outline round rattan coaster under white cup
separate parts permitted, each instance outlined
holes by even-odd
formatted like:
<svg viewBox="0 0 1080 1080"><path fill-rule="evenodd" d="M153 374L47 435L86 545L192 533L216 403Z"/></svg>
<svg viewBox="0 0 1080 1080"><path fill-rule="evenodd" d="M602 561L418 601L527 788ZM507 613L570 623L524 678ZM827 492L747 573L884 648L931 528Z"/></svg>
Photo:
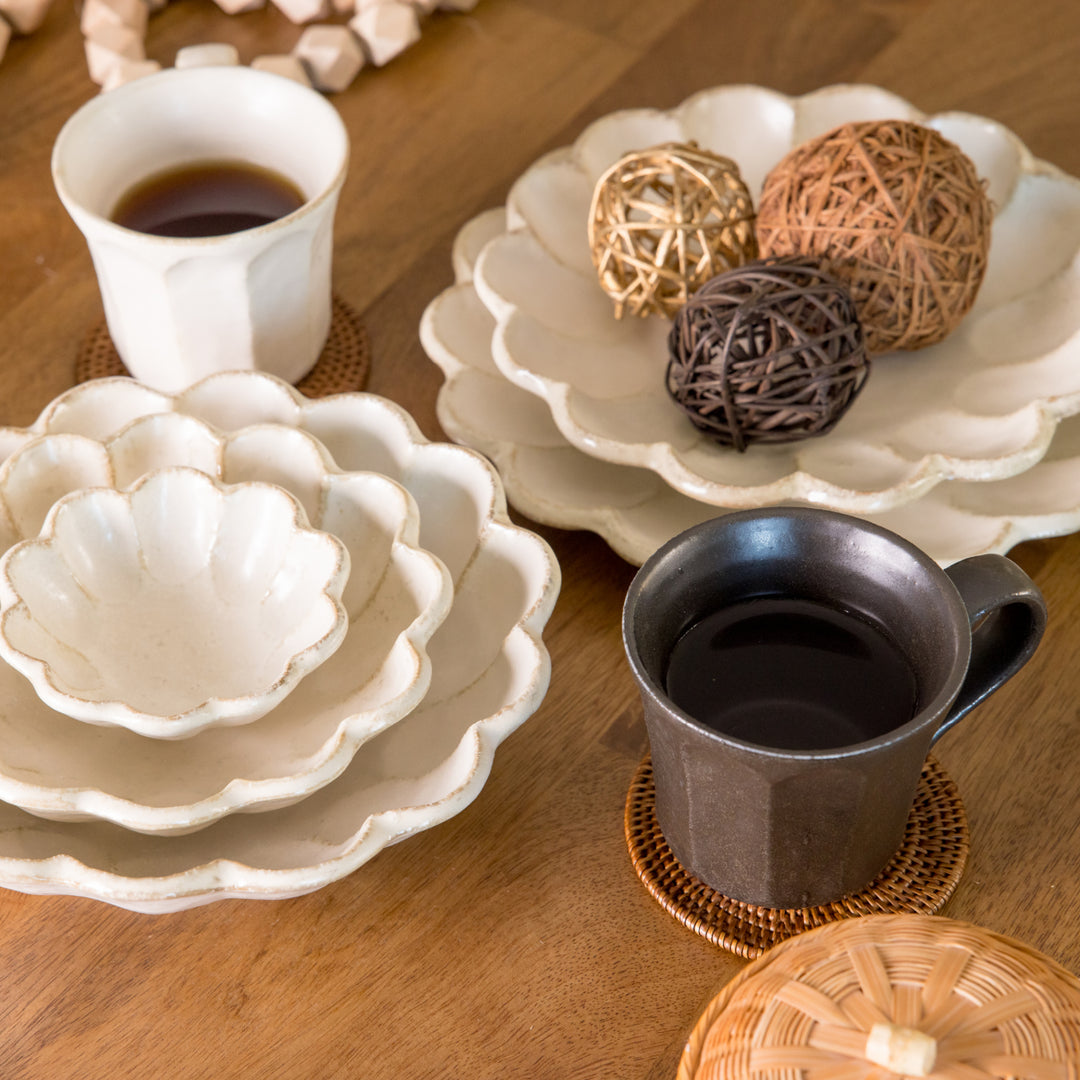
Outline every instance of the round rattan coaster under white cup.
<svg viewBox="0 0 1080 1080"><path fill-rule="evenodd" d="M326 343L314 368L296 384L296 388L307 397L320 397L338 393L362 390L367 381L370 365L370 352L367 334L358 315L345 301L335 295L332 299L331 325ZM128 375L109 334L106 324L104 319L87 334L76 359L75 382L80 383L96 378Z"/></svg>
<svg viewBox="0 0 1080 1080"><path fill-rule="evenodd" d="M717 892L684 869L666 842L655 816L655 794L651 758L647 755L638 768L628 792L624 821L625 834L634 869L652 896L676 919L707 940L750 960L779 942L817 926L868 914L938 913L956 889L966 861L969 845L966 815L956 786L933 756L926 760L901 847L881 873L863 890L833 903L805 909L770 909L733 900Z"/></svg>

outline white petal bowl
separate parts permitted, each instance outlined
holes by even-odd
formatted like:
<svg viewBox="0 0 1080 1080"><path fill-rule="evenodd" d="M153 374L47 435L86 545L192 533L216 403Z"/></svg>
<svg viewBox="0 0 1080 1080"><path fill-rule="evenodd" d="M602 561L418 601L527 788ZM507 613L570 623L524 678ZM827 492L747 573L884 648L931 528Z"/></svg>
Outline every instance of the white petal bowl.
<svg viewBox="0 0 1080 1080"><path fill-rule="evenodd" d="M51 434L32 439L0 466L0 517L9 542L38 535L54 502L87 487L130 488L148 471L188 464L228 484L272 483L292 493L315 526L339 537L349 555L352 568L342 597L350 626L340 649L276 708L253 725L207 730L192 740L151 741L122 730L96 731L44 706L17 671L0 664L0 762L0 799L57 820L101 817L144 833L182 833L201 828L231 812L266 810L294 802L333 780L347 765L359 746L415 708L429 688L432 671L426 646L447 615L454 596L449 572L439 559L418 547L419 515L415 500L398 482L371 472L342 473L319 442L305 432L275 424L253 425L228 435L191 416L166 412L132 420L103 442L81 434Z"/></svg>
<svg viewBox="0 0 1080 1080"><path fill-rule="evenodd" d="M507 200L508 230L485 246L476 264L475 289L496 321L492 350L496 366L512 383L544 400L564 440L598 460L652 470L683 495L717 506L739 508L796 500L844 511L872 514L916 500L945 479L990 480L1018 474L1044 456L1059 419L1080 409L1080 182L1032 156L1014 135L991 120L955 112L927 116L897 96L870 86L837 86L794 99L754 86L728 86L699 93L670 112L643 109L613 113L590 125L572 145L539 159L514 185ZM975 306L957 330L936 347L879 357L859 398L829 435L801 442L751 447L743 454L717 445L697 430L668 397L664 383L667 319L618 319L596 279L587 242L587 215L595 182L625 152L665 142L694 140L737 161L756 200L767 171L793 146L846 120L905 117L932 126L967 152L987 182L995 213L988 269Z"/></svg>
<svg viewBox="0 0 1080 1080"><path fill-rule="evenodd" d="M347 393L311 402L269 375L227 373L213 376L175 397L156 393L125 378L85 384L59 397L30 429L0 429L0 457L42 433L66 431L105 440L139 417L169 411L200 418L224 432L239 433L250 424L284 424L316 436L343 470L377 470L400 482L416 500L421 518L420 543L444 561L454 581L454 606L428 645L433 677L426 696L413 711L368 742L336 780L293 805L261 814L234 814L198 832L166 839L135 833L105 822L50 821L0 802L0 885L26 892L81 895L146 913L179 910L229 897L280 898L308 893L355 870L387 845L443 822L474 800L490 772L496 746L536 711L547 689L551 666L541 636L558 594L560 574L552 552L539 537L508 522L499 476L483 457L464 448L426 441L406 413L394 404L372 395ZM196 739L154 745L183 748L223 734L258 730L275 716L279 709L254 725L205 733ZM6 688L0 689L0 749L21 702L5 703ZM317 674L322 675L349 648L352 626L343 647ZM304 692L307 679L284 707Z"/></svg>
<svg viewBox="0 0 1080 1080"><path fill-rule="evenodd" d="M38 538L17 544L0 559L0 655L30 680L42 702L71 718L101 725L118 725L150 738L187 738L212 726L251 723L278 705L305 676L340 648L349 622L341 599L349 571L349 552L334 535L310 529L305 512L292 494L262 482L225 486L195 469L175 468L150 472L127 491L88 487L55 503Z"/></svg>
<svg viewBox="0 0 1080 1080"><path fill-rule="evenodd" d="M491 342L496 323L472 285L472 269L479 254L488 242L506 231L506 214L497 208L478 217L462 228L452 249L456 283L430 303L421 322L421 338L427 352L446 377L436 402L441 425L452 437L485 453L496 462L511 502L533 520L561 528L590 530L602 536L619 555L637 565L680 531L724 511L674 490L653 471L597 460L571 445L557 428L544 401L507 381L493 361ZM892 511L858 514L908 538L944 566L973 554L1003 553L1025 539L1065 534L1080 529L1080 415L1061 421L1045 456L1028 470L1011 478L983 482L943 481L922 497Z"/></svg>

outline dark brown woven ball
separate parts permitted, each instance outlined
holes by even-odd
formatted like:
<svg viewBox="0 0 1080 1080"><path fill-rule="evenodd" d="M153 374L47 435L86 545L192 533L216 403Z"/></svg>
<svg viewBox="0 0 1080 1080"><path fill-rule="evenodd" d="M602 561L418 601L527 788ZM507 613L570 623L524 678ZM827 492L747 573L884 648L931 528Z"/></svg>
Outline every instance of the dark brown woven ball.
<svg viewBox="0 0 1080 1080"><path fill-rule="evenodd" d="M750 444L796 441L828 432L853 402L869 374L869 360L853 301L844 285L814 263L792 257L756 261L716 276L696 292L676 317L669 335L668 391L696 426L722 445L742 451Z"/></svg>
<svg viewBox="0 0 1080 1080"><path fill-rule="evenodd" d="M871 353L924 347L944 339L971 307L986 270L993 210L970 158L934 130L909 121L889 120L846 124L794 148L767 176L758 207L757 232L762 256L801 255L820 262L851 289Z"/></svg>

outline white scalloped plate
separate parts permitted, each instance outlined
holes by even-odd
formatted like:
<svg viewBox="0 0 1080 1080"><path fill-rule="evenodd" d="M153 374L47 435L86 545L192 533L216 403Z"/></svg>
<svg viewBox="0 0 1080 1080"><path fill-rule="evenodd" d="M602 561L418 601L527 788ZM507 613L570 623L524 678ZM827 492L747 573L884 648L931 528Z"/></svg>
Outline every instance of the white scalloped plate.
<svg viewBox="0 0 1080 1080"><path fill-rule="evenodd" d="M0 549L38 532L54 502L86 487L126 489L151 470L187 464L229 484L255 481L284 487L296 498L315 527L332 530L346 545L353 565L343 598L350 625L341 648L321 667L308 675L285 701L253 725L204 731L196 738L165 742L120 730L96 731L46 706L16 669L0 663L0 799L52 820L102 819L144 833L174 834L195 831L234 811L267 811L297 801L340 775L360 745L410 712L423 699L432 678L427 644L450 610L454 589L443 563L418 546L419 508L405 487L375 472L340 471L317 440L298 428L277 424L248 425L225 435L192 416L171 412L140 416L104 440L67 432L42 435L11 455L0 468Z"/></svg>
<svg viewBox="0 0 1080 1080"><path fill-rule="evenodd" d="M173 411L193 416L226 433L263 422L290 425L316 437L344 472L380 472L404 486L414 498L420 511L420 543L447 566L455 588L453 608L428 645L433 674L426 697L410 714L366 743L339 777L295 805L258 814L234 814L191 835L148 837L105 822L52 822L0 803L0 885L25 892L81 895L145 913L178 910L230 897L281 898L308 893L353 871L388 845L454 816L475 798L488 776L497 745L537 709L547 689L551 667L541 636L559 590L560 573L552 552L538 536L509 523L499 476L481 456L457 446L427 442L409 416L395 404L370 394L346 394L310 401L270 375L225 372L211 377L175 397L154 392L128 379L99 380L71 390L49 406L31 429L0 429L0 454L5 455L38 434L68 431L102 440L142 415Z"/></svg>
<svg viewBox="0 0 1080 1080"><path fill-rule="evenodd" d="M673 535L722 511L673 490L653 471L600 461L571 446L555 425L544 402L507 381L493 362L491 344L495 321L479 299L471 280L471 269L480 251L506 228L502 209L480 215L461 230L454 245L453 262L457 282L428 305L421 323L421 338L428 354L446 376L437 401L440 423L451 437L485 452L497 464L512 504L532 519L555 527L596 531L622 557L638 565ZM1077 415L1060 423L1043 459L1018 477L986 482L945 481L918 500L896 510L861 515L907 537L943 565L971 555L989 552L1003 553L1024 539L1067 534L1080 528L1080 419Z"/></svg>
<svg viewBox="0 0 1080 1080"><path fill-rule="evenodd" d="M991 120L956 112L927 116L887 91L867 86L836 86L794 99L754 86L729 86L701 92L671 111L633 110L614 113L591 124L572 145L542 157L514 185L507 202L508 230L488 244L477 261L474 287L496 320L492 356L509 381L546 401L559 431L570 444L599 460L653 470L679 492L715 506L742 508L792 500L864 514L894 508L923 496L942 480L991 480L1018 474L1045 454L1058 420L1080 409L1080 182L1032 156L1015 135ZM966 151L985 180L996 210L988 270L975 306L958 329L936 347L878 357L861 396L828 436L789 444L752 446L743 454L708 441L669 399L664 385L667 321L659 317L617 320L593 270L586 235L587 214L595 181L610 164L627 151L690 138L737 161L755 198L769 169L793 146L848 119L908 118L933 126Z"/></svg>

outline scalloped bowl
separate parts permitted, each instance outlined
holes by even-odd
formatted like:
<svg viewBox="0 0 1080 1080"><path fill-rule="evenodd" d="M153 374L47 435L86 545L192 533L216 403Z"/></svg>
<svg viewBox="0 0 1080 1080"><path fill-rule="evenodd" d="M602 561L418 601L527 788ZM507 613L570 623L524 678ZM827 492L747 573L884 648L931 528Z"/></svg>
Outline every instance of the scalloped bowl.
<svg viewBox="0 0 1080 1080"><path fill-rule="evenodd" d="M48 708L16 670L0 663L0 799L44 816L63 820L101 817L142 833L179 833L197 830L232 812L265 810L297 801L337 777L363 743L411 712L426 694L433 674L428 643L449 612L454 588L443 561L418 547L419 509L403 485L370 471L341 472L317 439L295 428L271 423L248 426L228 435L191 416L169 412L128 419L129 387L105 389L106 403L122 402L116 433L102 441L72 432L33 437L0 466L0 546L38 536L54 502L90 486L127 490L149 471L187 465L227 483L271 483L288 491L299 501L312 525L339 538L349 553L351 568L342 598L350 623L342 647L256 724L211 728L193 739L149 740L119 728L94 728ZM100 386L84 392L100 400Z"/></svg>
<svg viewBox="0 0 1080 1080"><path fill-rule="evenodd" d="M350 553L336 536L310 528L302 506L285 490L262 482L225 486L195 469L175 468L149 473L127 492L95 487L66 496L52 507L39 538L18 543L0 559L0 655L29 679L43 702L70 717L98 725L118 725L151 738L186 738L211 726L249 724L274 708L310 673L341 646L349 621L341 599L349 571Z"/></svg>
<svg viewBox="0 0 1080 1080"><path fill-rule="evenodd" d="M1044 455L1060 418L1080 411L1080 181L1033 157L1014 134L992 120L956 112L927 116L892 93L870 86L835 86L796 98L755 86L727 86L700 92L672 111L641 109L615 112L587 126L573 145L541 157L514 185L507 200L508 230L483 248L476 265L475 288L497 323L493 337L493 360L507 380L544 400L562 436L577 449L604 462L652 470L683 495L718 507L743 508L795 500L851 513L875 513L917 500L943 480L987 481L1021 473ZM976 304L946 340L918 352L878 356L861 396L828 435L798 443L752 446L743 454L712 442L670 401L664 383L668 322L660 317L618 320L596 277L587 240L588 212L595 182L609 165L629 150L690 139L737 161L755 198L769 169L792 147L847 120L903 118L928 124L961 147L973 160L996 208L988 266Z"/></svg>
<svg viewBox="0 0 1080 1080"><path fill-rule="evenodd" d="M92 728L45 710L21 675L0 666L0 886L32 893L79 895L146 912L174 911L229 897L280 898L308 893L357 869L386 846L439 824L463 810L479 794L490 772L498 745L537 711L547 689L551 665L541 637L559 591L560 569L543 539L508 520L500 478L486 458L466 448L427 441L404 409L376 395L355 393L308 400L279 379L247 373L222 373L173 396L157 393L127 378L95 380L60 395L29 429L0 429L0 458L50 432L108 441L142 418L152 425L169 413L181 421L196 418L244 441L253 425L288 426L295 437L314 436L344 474L331 480L350 482L363 470L375 470L411 494L419 511L419 542L440 559L453 580L453 606L429 641L431 685L412 711L373 737L345 768L335 748L311 768L331 767L333 781L294 803L261 813L235 813L186 836L146 836L106 821L49 820L43 816L98 816L144 810L68 780L77 772L83 781L106 771L118 786L136 783L126 775L147 765L155 770L155 796L189 798L193 781L213 791L200 772L228 775L206 744L263 732L267 726L310 721L323 733L340 721L339 741L350 741L350 707L364 698L363 677L352 670L365 656L349 656L356 633L355 619L341 649L276 709L254 725L210 730L191 740L146 740L120 729ZM218 794L226 801L260 774L265 763L248 747L236 747L233 760L244 762L244 777ZM189 774L182 785L167 768L174 750ZM70 747L67 736L92 733L109 742ZM25 796L39 807L32 815L12 805L11 795ZM54 729L46 746L39 737L42 727ZM291 797L296 785L291 781L277 792ZM126 754L125 769L109 755Z"/></svg>

